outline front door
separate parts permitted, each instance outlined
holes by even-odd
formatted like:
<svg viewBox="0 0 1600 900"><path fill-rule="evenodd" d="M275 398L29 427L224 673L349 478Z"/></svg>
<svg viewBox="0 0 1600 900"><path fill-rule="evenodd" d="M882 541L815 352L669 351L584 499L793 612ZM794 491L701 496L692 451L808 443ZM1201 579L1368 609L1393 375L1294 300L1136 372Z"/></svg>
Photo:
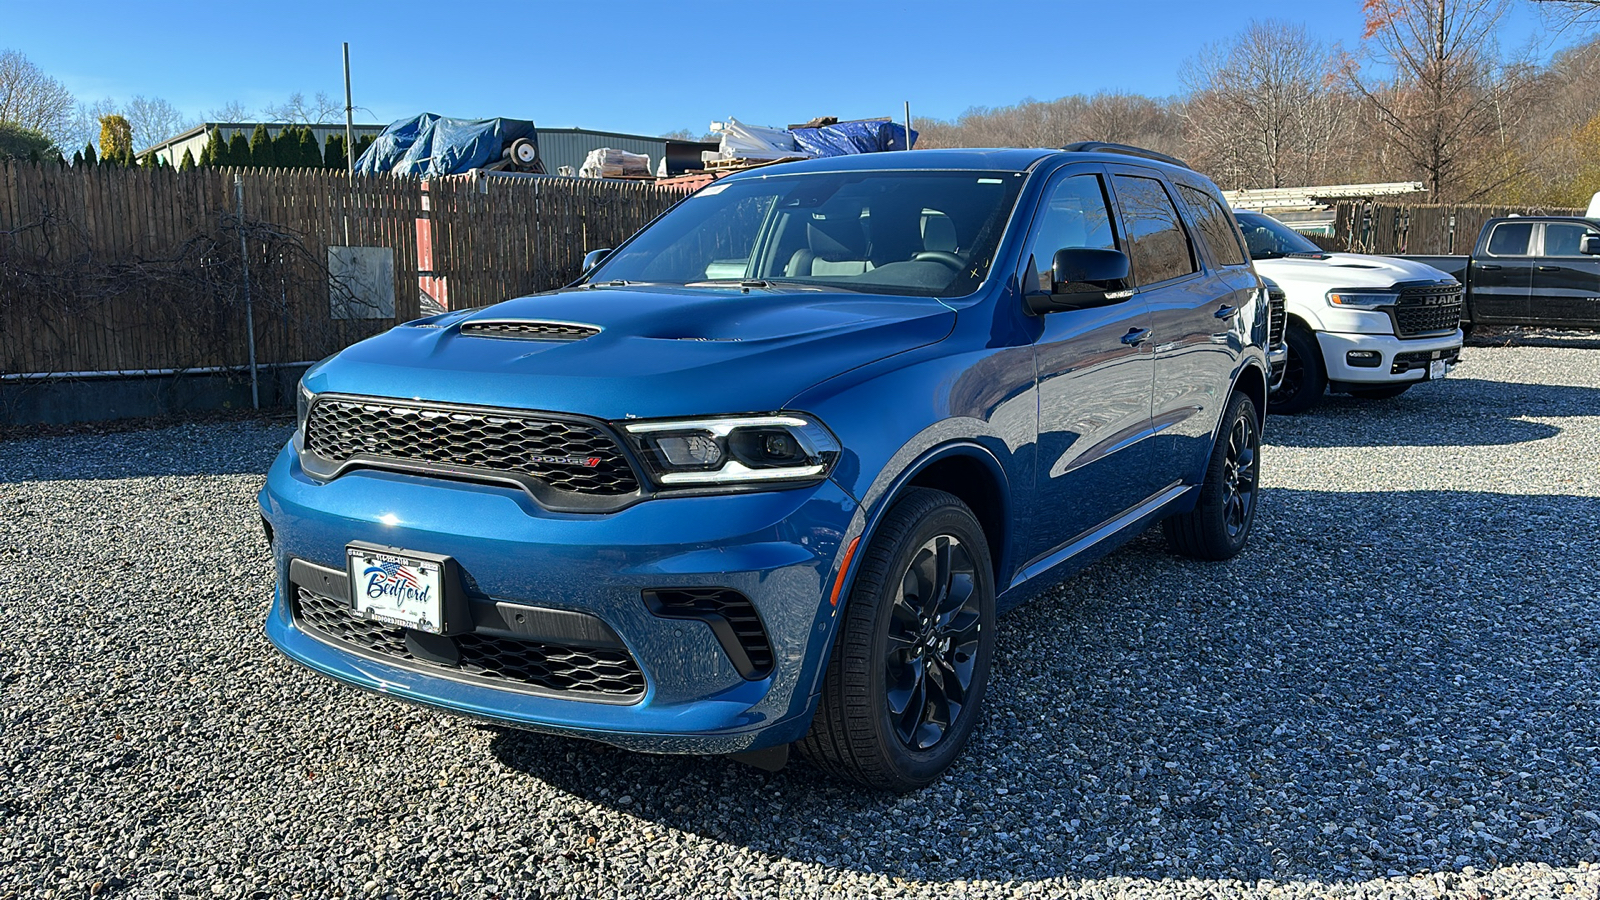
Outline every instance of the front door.
<svg viewBox="0 0 1600 900"><path fill-rule="evenodd" d="M1543 224L1542 247L1533 276L1530 304L1530 318L1541 323L1600 327L1600 256L1580 254L1581 242L1585 235L1600 234L1595 227L1580 223L1550 223Z"/></svg>
<svg viewBox="0 0 1600 900"><path fill-rule="evenodd" d="M1533 253L1535 222L1510 220L1496 224L1490 236L1484 256L1472 259L1471 317L1474 324L1519 323L1526 322L1530 314L1529 299L1536 259Z"/></svg>
<svg viewBox="0 0 1600 900"><path fill-rule="evenodd" d="M1139 504L1154 492L1150 441L1153 352L1151 312L1143 297L1137 296L1102 308L1056 312L1039 318L1035 350L1038 391L1037 484L1034 521L1025 541L1024 559L1036 560ZM1056 251L1068 248L1121 249L1100 167L1073 167L1055 178L1032 225L1020 275L1024 292L1050 289L1050 268Z"/></svg>

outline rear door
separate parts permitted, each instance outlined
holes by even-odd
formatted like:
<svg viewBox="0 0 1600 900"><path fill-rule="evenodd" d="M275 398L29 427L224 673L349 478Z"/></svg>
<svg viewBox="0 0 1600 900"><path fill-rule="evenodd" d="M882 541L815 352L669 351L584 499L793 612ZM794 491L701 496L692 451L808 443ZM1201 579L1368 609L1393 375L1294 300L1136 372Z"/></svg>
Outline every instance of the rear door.
<svg viewBox="0 0 1600 900"><path fill-rule="evenodd" d="M1153 463L1162 483L1154 486L1157 490L1180 480L1191 480L1200 474L1228 390L1235 352L1229 340L1233 316L1249 304L1255 281L1243 259L1232 260L1231 279L1241 292L1236 297L1208 274L1179 208L1171 186L1153 170L1134 166L1114 166L1111 181L1122 220L1126 223L1135 285L1151 308L1154 348L1152 423Z"/></svg>
<svg viewBox="0 0 1600 900"><path fill-rule="evenodd" d="M1142 295L1100 308L1056 312L1040 317L1035 359L1038 394L1037 467L1035 517L1025 539L1027 560L1037 560L1135 506L1155 492L1150 446L1151 418L1152 352L1150 311ZM1104 170L1099 165L1075 165L1053 176L1030 228L1019 276L1025 293L1050 289L1051 264L1056 251L1069 248L1128 249L1111 212Z"/></svg>
<svg viewBox="0 0 1600 900"><path fill-rule="evenodd" d="M1542 225L1541 246L1533 276L1529 315L1533 321L1552 324L1583 325L1600 325L1600 257L1579 253L1583 236L1600 233L1596 228L1581 222L1547 222Z"/></svg>
<svg viewBox="0 0 1600 900"><path fill-rule="evenodd" d="M1529 300L1537 258L1534 254L1536 222L1512 219L1494 224L1482 254L1474 257L1472 264L1472 320L1475 324L1494 323L1520 323L1528 321L1530 314Z"/></svg>

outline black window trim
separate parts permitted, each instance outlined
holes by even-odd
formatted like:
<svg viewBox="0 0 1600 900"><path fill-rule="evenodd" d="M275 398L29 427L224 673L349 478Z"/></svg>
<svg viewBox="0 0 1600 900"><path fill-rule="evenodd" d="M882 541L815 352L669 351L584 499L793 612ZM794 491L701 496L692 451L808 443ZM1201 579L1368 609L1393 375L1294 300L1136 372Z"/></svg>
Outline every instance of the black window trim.
<svg viewBox="0 0 1600 900"><path fill-rule="evenodd" d="M1600 233L1600 229L1588 222L1580 221L1547 221L1539 222L1537 245L1539 251L1533 256L1540 259L1570 259L1593 260L1598 258L1579 253L1558 255L1549 254L1546 250L1548 229L1552 226L1567 226L1584 228L1584 235L1592 233Z"/></svg>
<svg viewBox="0 0 1600 900"><path fill-rule="evenodd" d="M1180 227L1190 248L1195 269L1186 274L1147 284L1135 284L1134 289L1137 294L1178 285L1189 280L1203 278L1208 274L1200 255L1195 252L1195 242L1178 202L1172 200L1172 190L1168 187L1171 183L1161 170L1137 166L1116 165L1107 167L1110 176L1107 180L1107 187L1116 206L1116 218L1121 219L1123 215L1120 199L1116 191L1116 176L1120 174L1135 177L1151 178L1161 184L1178 215ZM1137 282L1138 274L1135 262L1133 269L1134 278ZM1129 252L1130 263L1134 262Z"/></svg>
<svg viewBox="0 0 1600 900"><path fill-rule="evenodd" d="M1070 162L1050 172L1038 196L1034 210L1023 232L1016 269L1021 295L1037 292L1037 282L1030 288L1027 276L1037 277L1033 255L1030 249L1043 220L1051 194L1065 179L1085 175L1093 175L1099 177L1103 198L1107 203L1113 239L1116 248L1127 255L1128 249L1122 227L1120 212L1111 185L1111 179L1106 167L1100 164Z"/></svg>
<svg viewBox="0 0 1600 900"><path fill-rule="evenodd" d="M1539 253L1533 252L1536 245L1542 252L1543 242L1543 233L1540 227L1543 223L1535 221L1508 219L1495 223L1484 245L1485 255L1500 259L1536 259ZM1501 228L1513 225L1527 225L1530 229L1527 248L1529 252L1518 254L1501 254L1491 251L1495 235Z"/></svg>
<svg viewBox="0 0 1600 900"><path fill-rule="evenodd" d="M1195 220L1189 222L1191 243L1201 248L1203 267L1210 271L1221 273L1230 269L1251 267L1252 262L1249 252L1232 211L1222 198L1202 186L1178 179L1169 179L1169 183L1176 188L1182 204L1179 210L1180 217ZM1191 202L1183 195L1186 188L1204 196L1217 206L1242 259L1240 263L1226 263L1214 258L1210 242L1206 240L1198 218L1201 211L1191 209ZM1194 241L1193 234L1202 234L1202 239Z"/></svg>

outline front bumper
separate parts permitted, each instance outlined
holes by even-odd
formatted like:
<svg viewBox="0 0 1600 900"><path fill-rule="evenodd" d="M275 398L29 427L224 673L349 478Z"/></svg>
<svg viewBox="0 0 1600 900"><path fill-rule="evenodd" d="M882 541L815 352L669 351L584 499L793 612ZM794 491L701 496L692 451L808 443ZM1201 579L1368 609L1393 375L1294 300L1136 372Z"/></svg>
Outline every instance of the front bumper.
<svg viewBox="0 0 1600 900"><path fill-rule="evenodd" d="M273 644L293 660L332 678L368 690L509 726L594 739L631 749L667 753L732 753L787 743L802 737L809 724L817 677L824 666L838 612L826 599L856 502L830 480L809 488L729 495L655 499L609 514L554 513L540 508L521 489L373 470L354 470L325 483L308 477L288 449L275 461L259 499L271 528L278 586L266 630ZM295 619L289 577L292 559L339 570L352 540L445 555L455 560L484 599L589 614L608 625L637 663L646 683L642 695L622 703L513 690L448 671L376 659L339 644ZM746 679L707 622L659 616L643 600L645 590L711 588L735 589L749 599L759 614L773 655L769 672Z"/></svg>
<svg viewBox="0 0 1600 900"><path fill-rule="evenodd" d="M1275 346L1268 348L1267 354L1270 370L1269 391L1277 389L1281 383L1287 369L1288 351L1288 346L1286 342L1281 342Z"/></svg>
<svg viewBox="0 0 1600 900"><path fill-rule="evenodd" d="M1328 332L1316 332L1326 368L1327 378L1332 382L1374 385L1385 385L1423 381L1429 378L1428 365L1416 363L1424 359L1440 358L1452 365L1458 360L1463 341L1463 334L1458 328L1453 333L1432 338L1401 339L1392 335ZM1348 354L1352 351L1380 354L1375 366L1351 365Z"/></svg>

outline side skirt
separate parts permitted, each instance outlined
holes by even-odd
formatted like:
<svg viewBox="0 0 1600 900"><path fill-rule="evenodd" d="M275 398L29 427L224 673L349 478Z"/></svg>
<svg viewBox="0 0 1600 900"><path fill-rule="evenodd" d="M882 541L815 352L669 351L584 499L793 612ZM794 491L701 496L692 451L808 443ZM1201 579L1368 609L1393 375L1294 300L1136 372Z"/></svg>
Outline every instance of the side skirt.
<svg viewBox="0 0 1600 900"><path fill-rule="evenodd" d="M1083 569L1141 533L1152 524L1168 515L1190 509L1198 498L1200 485L1186 485L1175 484L1114 519L1052 551L1024 567L996 599L997 611L1012 609L1044 587ZM1047 579L1039 578L1047 572L1053 577Z"/></svg>

